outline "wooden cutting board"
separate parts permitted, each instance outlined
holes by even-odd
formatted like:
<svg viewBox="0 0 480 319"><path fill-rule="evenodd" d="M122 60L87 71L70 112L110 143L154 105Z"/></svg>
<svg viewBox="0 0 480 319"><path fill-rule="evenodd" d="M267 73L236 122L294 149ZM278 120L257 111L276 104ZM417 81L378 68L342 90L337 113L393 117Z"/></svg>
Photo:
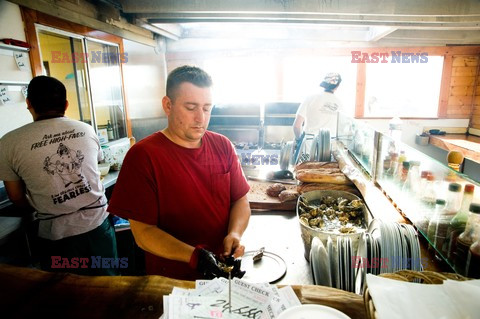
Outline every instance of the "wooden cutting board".
<svg viewBox="0 0 480 319"><path fill-rule="evenodd" d="M296 200L282 203L278 198L269 196L265 193L268 186L275 183L270 182L266 182L256 181L249 180L250 190L247 195L250 205L251 209L278 210L295 210L296 206ZM292 185L284 184L287 190L296 190L296 185Z"/></svg>

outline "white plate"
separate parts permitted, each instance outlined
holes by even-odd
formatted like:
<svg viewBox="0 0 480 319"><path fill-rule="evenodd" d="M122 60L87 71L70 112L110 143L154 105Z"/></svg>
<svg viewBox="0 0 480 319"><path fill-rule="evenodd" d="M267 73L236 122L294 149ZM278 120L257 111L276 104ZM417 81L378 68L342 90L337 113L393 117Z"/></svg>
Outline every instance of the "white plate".
<svg viewBox="0 0 480 319"><path fill-rule="evenodd" d="M338 277L338 264L337 255L331 237L329 236L327 240L327 251L330 263L331 286L332 287L336 288L337 287Z"/></svg>
<svg viewBox="0 0 480 319"><path fill-rule="evenodd" d="M347 258L348 251L347 250L347 243L346 238L343 238L342 242L343 256L343 267L344 282L344 286L343 290L349 291L350 282L349 269L349 262Z"/></svg>
<svg viewBox="0 0 480 319"><path fill-rule="evenodd" d="M285 261L279 256L273 253L264 250L263 257L258 261L253 263L253 257L257 251L247 251L242 258L242 270L246 271L246 273L242 279L242 280L253 283L272 283L282 278L285 274L287 269Z"/></svg>
<svg viewBox="0 0 480 319"><path fill-rule="evenodd" d="M329 307L321 305L311 304L304 304L306 305L295 306L287 309L280 314L277 319L325 319L351 319L347 315L334 308Z"/></svg>
<svg viewBox="0 0 480 319"><path fill-rule="evenodd" d="M356 278L355 279L355 293L359 294L363 294L363 288L367 271L368 256L367 247L367 240L368 234L364 233L361 237L358 244L357 257L361 258L361 262L356 262L357 267L358 268L354 269ZM363 263L366 259L367 263Z"/></svg>
<svg viewBox="0 0 480 319"><path fill-rule="evenodd" d="M324 286L331 287L330 263L329 260L328 254L323 244L324 243L320 241L317 252L318 264L319 267L318 272L319 275L318 278L316 276L316 284Z"/></svg>
<svg viewBox="0 0 480 319"><path fill-rule="evenodd" d="M346 237L347 255L347 259L349 278L349 286L348 291L353 292L355 292L355 269L354 269L352 261L353 251L352 241L350 237Z"/></svg>
<svg viewBox="0 0 480 319"><path fill-rule="evenodd" d="M315 279L315 272L313 264L313 260L314 258L313 253L313 249L310 249L309 260L310 267L311 271L312 279L314 285L316 284Z"/></svg>
<svg viewBox="0 0 480 319"><path fill-rule="evenodd" d="M344 266L343 251L342 242L343 244L342 236L338 236L340 237L337 237L337 252L338 270L339 274L338 278L337 287L339 289L344 289Z"/></svg>
<svg viewBox="0 0 480 319"><path fill-rule="evenodd" d="M313 270L313 275L314 281L316 285L319 285L320 275L319 254L319 247L322 243L320 239L318 237L314 237L312 240L311 245L311 250L310 263L312 264Z"/></svg>

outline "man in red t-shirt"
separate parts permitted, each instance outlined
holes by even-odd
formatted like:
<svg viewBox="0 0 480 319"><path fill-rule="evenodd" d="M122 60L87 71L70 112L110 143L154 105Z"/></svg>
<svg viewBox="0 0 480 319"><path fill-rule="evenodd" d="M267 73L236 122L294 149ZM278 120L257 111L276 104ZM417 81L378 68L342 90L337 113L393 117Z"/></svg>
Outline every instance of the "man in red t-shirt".
<svg viewBox="0 0 480 319"><path fill-rule="evenodd" d="M132 232L139 247L146 252L146 274L156 274L181 279L192 280L226 275L218 261L242 256L245 248L239 241L247 226L251 214L246 194L249 188L232 144L226 137L207 130L212 106L211 97L211 77L198 67L184 66L171 71L167 80L167 94L161 101L169 123L166 128L149 136L135 144L125 157L108 209L112 214L129 219ZM242 276L237 260L233 275Z"/></svg>

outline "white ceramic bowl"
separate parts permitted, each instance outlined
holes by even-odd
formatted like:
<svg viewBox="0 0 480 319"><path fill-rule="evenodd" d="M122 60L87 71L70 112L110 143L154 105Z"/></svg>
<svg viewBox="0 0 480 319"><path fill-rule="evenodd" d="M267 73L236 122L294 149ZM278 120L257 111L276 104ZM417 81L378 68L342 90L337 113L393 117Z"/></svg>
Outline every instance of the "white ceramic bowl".
<svg viewBox="0 0 480 319"><path fill-rule="evenodd" d="M327 319L350 319L350 317L345 314L337 309L326 306L314 304L303 304L305 305L296 306L289 308L281 313L277 318L280 319L320 319L318 318Z"/></svg>
<svg viewBox="0 0 480 319"><path fill-rule="evenodd" d="M107 175L110 169L110 163L99 163L98 165L98 169L100 172L101 176L103 176Z"/></svg>

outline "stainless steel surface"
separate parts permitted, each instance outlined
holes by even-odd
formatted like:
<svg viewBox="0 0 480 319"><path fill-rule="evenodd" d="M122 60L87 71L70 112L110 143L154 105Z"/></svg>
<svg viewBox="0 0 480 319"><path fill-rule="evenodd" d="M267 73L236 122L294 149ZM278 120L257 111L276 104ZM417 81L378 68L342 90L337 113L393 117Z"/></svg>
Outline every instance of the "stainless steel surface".
<svg viewBox="0 0 480 319"><path fill-rule="evenodd" d="M287 268L286 275L275 284L286 285L313 285L313 280L309 264L303 254L304 249L303 247L298 219L294 211L268 211L266 212L253 210L251 218L248 227L244 234L242 241L246 248L246 251L255 250L259 247L265 247L265 250L276 254L281 257L285 261Z"/></svg>
<svg viewBox="0 0 480 319"><path fill-rule="evenodd" d="M247 176L247 179L250 180L261 181L277 183L288 184L295 185L297 184L296 180L290 180L274 179L262 178L250 176Z"/></svg>

